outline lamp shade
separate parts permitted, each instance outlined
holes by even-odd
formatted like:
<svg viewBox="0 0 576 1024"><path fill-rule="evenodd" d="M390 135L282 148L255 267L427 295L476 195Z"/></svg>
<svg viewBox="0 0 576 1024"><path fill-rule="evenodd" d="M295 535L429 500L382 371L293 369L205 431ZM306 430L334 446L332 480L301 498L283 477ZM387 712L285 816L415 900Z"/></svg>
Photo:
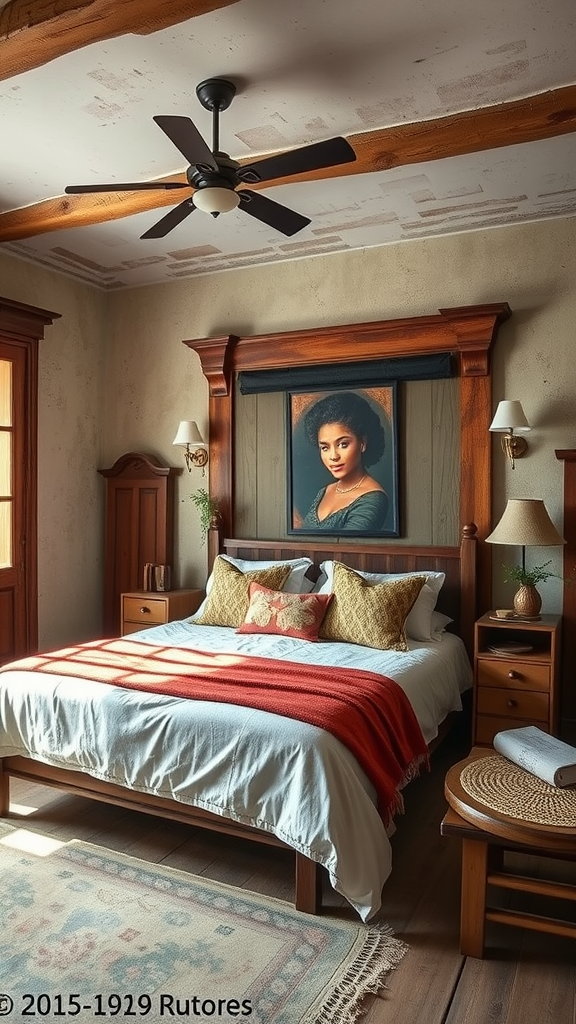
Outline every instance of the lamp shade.
<svg viewBox="0 0 576 1024"><path fill-rule="evenodd" d="M531 428L526 418L520 401L513 400L513 401L500 401L489 429L490 431L503 432L509 432L513 431L521 433L530 431Z"/></svg>
<svg viewBox="0 0 576 1024"><path fill-rule="evenodd" d="M173 441L173 445L187 447L204 446L205 443L195 421L181 421L178 428L176 435Z"/></svg>
<svg viewBox="0 0 576 1024"><path fill-rule="evenodd" d="M566 542L556 529L549 516L543 501L539 499L509 499L504 512L499 522L492 532L485 540L489 543L504 544L522 546L549 546L562 545Z"/></svg>

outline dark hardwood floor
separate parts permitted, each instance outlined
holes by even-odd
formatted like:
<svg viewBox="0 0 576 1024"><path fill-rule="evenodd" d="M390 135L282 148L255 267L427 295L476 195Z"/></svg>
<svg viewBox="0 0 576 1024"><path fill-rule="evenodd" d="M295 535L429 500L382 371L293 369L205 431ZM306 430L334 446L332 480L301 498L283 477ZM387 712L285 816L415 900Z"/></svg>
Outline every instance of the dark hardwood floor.
<svg viewBox="0 0 576 1024"><path fill-rule="evenodd" d="M443 779L448 766L466 755L469 746L467 724L463 721L433 755L432 770L413 782L405 792L405 813L399 820L393 840L394 868L384 892L385 909L382 916L410 949L381 994L366 1001L365 1024L574 1024L576 1008L576 941L492 924L487 926L487 950L484 960L462 957L459 952L460 849L458 841L441 837L439 827L446 807L443 795ZM289 852L261 846L71 796L40 786L13 781L11 823L65 840L76 838L153 862L158 862L291 901L293 897L293 859ZM354 911L327 885L325 893L325 913L355 919ZM575 879L576 864L557 863L558 878ZM571 912L557 906L558 901L548 909L555 916ZM542 866L533 856L527 865L532 874Z"/></svg>

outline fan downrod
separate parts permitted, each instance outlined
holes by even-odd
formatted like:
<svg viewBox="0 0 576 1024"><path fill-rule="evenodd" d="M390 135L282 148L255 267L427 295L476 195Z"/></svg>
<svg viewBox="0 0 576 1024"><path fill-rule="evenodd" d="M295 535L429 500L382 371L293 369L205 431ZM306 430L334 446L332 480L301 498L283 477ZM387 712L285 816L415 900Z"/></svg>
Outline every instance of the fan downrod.
<svg viewBox="0 0 576 1024"><path fill-rule="evenodd" d="M231 81L220 78L209 78L198 84L196 88L196 94L201 105L208 110L221 112L227 109L230 105L236 93L236 86Z"/></svg>

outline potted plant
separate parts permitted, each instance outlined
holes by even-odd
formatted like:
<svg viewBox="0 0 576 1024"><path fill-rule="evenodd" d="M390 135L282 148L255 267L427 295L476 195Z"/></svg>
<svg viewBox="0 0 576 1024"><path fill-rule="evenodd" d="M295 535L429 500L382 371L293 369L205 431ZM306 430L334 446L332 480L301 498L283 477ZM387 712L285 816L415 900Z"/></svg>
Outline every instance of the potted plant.
<svg viewBox="0 0 576 1024"><path fill-rule="evenodd" d="M540 611L542 600L536 585L551 578L563 579L546 568L551 564L549 560L541 565L528 569L523 565L505 566L504 582L516 581L520 585L514 597L514 610L518 615L528 617L537 617Z"/></svg>
<svg viewBox="0 0 576 1024"><path fill-rule="evenodd" d="M202 534L202 542L204 543L210 528L218 525L220 518L220 512L218 502L216 498L210 496L205 488L200 488L190 496L198 511L200 520L200 526Z"/></svg>

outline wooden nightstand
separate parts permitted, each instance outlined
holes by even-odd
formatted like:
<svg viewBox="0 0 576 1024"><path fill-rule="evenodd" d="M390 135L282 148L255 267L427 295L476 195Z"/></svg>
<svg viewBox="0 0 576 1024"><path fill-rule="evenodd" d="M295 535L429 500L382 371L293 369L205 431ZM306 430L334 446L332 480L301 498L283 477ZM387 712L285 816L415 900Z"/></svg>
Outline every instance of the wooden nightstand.
<svg viewBox="0 0 576 1024"><path fill-rule="evenodd" d="M173 620L181 619L191 615L198 609L205 595L204 590L182 589L163 592L149 591L135 591L121 594L121 631L122 635L131 633L153 625L163 624Z"/></svg>
<svg viewBox="0 0 576 1024"><path fill-rule="evenodd" d="M542 615L538 621L528 622L502 619L495 621L488 612L475 623L473 718L473 743L477 745L491 745L495 734L502 730L529 725L534 725L545 731L556 735L558 730L559 706L561 617L557 615ZM517 643L532 647L530 651L499 654L491 651L489 647Z"/></svg>

